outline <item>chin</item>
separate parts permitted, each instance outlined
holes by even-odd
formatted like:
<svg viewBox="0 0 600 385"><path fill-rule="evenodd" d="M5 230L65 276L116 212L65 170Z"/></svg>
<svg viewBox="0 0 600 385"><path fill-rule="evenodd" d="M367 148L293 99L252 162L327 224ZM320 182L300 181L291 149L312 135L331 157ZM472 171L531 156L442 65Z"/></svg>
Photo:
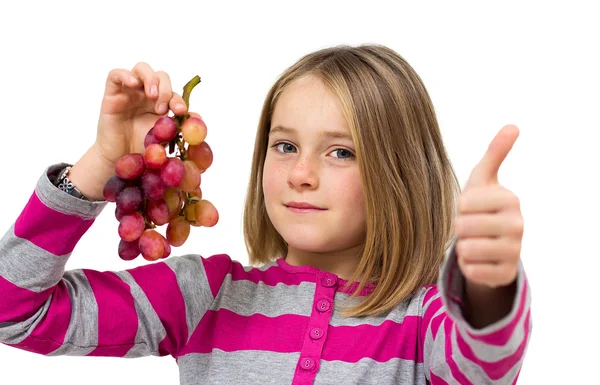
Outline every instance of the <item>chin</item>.
<svg viewBox="0 0 600 385"><path fill-rule="evenodd" d="M306 226L291 226L280 233L288 245L289 247L305 251L319 253L331 251L336 249L336 244L335 240L327 236L327 232L320 228L313 227L309 228Z"/></svg>

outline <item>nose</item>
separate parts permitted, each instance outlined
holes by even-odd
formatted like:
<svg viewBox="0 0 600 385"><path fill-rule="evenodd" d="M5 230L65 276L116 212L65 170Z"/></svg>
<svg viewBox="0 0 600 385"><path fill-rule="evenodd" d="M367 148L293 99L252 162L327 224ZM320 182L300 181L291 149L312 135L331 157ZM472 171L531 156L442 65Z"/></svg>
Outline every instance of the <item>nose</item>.
<svg viewBox="0 0 600 385"><path fill-rule="evenodd" d="M289 186L298 190L309 189L317 189L319 182L319 167L314 160L312 160L307 156L303 157L298 157L298 159L288 173L288 184Z"/></svg>

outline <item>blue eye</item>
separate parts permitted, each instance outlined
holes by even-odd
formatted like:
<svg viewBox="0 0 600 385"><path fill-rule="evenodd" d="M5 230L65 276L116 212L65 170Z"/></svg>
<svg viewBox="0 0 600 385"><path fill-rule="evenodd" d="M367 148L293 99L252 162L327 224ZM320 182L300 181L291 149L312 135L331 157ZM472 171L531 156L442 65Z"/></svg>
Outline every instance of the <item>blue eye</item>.
<svg viewBox="0 0 600 385"><path fill-rule="evenodd" d="M283 142L285 143L280 143L275 145L276 148L278 148L282 145L284 149L282 151L280 150L278 151L285 153L293 152L295 150L295 146L289 143L287 143ZM289 152L286 152L286 150L289 150Z"/></svg>
<svg viewBox="0 0 600 385"><path fill-rule="evenodd" d="M352 159L354 156L354 154L350 151L346 149L341 148L333 151L332 153L338 153L338 156L335 158L344 159Z"/></svg>

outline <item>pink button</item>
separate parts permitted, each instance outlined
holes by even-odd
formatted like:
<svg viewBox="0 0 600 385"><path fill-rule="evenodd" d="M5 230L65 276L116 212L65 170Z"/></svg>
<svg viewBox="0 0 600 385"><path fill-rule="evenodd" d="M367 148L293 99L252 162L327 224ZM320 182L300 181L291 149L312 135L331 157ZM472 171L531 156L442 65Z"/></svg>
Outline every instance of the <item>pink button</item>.
<svg viewBox="0 0 600 385"><path fill-rule="evenodd" d="M331 306L330 302L326 300L320 300L317 305L317 310L321 312L325 312L329 310Z"/></svg>
<svg viewBox="0 0 600 385"><path fill-rule="evenodd" d="M300 364L302 369L308 371L309 371L315 368L315 360L311 358L302 358Z"/></svg>
<svg viewBox="0 0 600 385"><path fill-rule="evenodd" d="M334 277L328 276L327 276L322 279L322 284L326 287L332 287L336 286L337 282L337 281Z"/></svg>
<svg viewBox="0 0 600 385"><path fill-rule="evenodd" d="M318 328L313 328L310 333L310 337L315 340L317 340L323 337L324 333L322 329Z"/></svg>

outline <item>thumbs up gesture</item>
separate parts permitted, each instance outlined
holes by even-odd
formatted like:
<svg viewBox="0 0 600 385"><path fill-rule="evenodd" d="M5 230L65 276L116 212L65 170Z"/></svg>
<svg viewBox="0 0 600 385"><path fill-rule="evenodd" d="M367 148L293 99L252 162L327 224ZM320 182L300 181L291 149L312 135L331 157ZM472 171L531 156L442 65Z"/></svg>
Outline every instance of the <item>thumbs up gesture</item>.
<svg viewBox="0 0 600 385"><path fill-rule="evenodd" d="M520 201L516 195L499 184L498 179L498 171L519 135L519 129L513 125L507 125L501 129L492 141L482 159L472 171L468 181L460 197L455 229L457 239L456 250L459 268L468 282L477 286L495 288L511 284L517 276L524 225L520 209Z"/></svg>

